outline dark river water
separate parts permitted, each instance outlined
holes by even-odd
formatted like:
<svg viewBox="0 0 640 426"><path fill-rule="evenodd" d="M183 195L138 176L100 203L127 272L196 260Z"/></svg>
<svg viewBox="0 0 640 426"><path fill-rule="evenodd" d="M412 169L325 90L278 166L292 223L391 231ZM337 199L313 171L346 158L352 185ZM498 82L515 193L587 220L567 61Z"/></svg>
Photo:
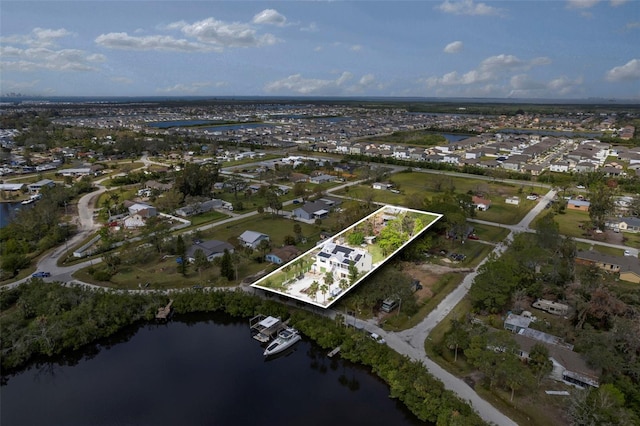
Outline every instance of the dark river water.
<svg viewBox="0 0 640 426"><path fill-rule="evenodd" d="M304 339L296 344L291 352L270 360L265 360L259 343L250 337L248 322L232 320L224 316L190 316L188 320L175 319L166 325L147 325L133 330L84 354L77 354L58 363L41 364L8 378L0 389L0 422L1 426L24 425L68 426L117 425L280 425L316 425L329 426L352 425L424 425L401 404L390 398L387 385L363 368L336 357L327 359L326 352Z"/></svg>

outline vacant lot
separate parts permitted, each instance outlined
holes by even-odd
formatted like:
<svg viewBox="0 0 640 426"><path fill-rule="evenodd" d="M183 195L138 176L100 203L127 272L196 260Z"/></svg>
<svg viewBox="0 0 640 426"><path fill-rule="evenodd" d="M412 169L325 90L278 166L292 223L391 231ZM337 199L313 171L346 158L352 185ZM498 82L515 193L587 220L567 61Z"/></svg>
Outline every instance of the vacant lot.
<svg viewBox="0 0 640 426"><path fill-rule="evenodd" d="M417 200L429 199L445 191L453 189L458 193L468 193L479 194L492 201L491 207L486 211L477 211L477 218L498 223L509 224L517 224L538 201L525 200L527 194L541 190L527 183L518 185L496 181L490 181L429 173L411 172L401 172L392 175L389 179L401 193L394 193L384 190L375 190L369 185L359 185L346 188L338 193L351 197L404 206L408 205L415 206ZM506 204L505 199L511 196L520 196L520 202L518 206Z"/></svg>

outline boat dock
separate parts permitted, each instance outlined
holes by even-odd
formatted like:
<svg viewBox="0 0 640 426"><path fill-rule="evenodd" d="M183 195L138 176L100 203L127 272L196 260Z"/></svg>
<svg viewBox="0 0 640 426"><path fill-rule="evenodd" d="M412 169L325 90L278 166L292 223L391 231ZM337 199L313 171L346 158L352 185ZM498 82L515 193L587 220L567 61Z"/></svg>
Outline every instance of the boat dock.
<svg viewBox="0 0 640 426"><path fill-rule="evenodd" d="M172 306L173 300L171 299L167 305L163 307L158 308L158 310L156 316L156 320L161 321L167 321L170 317L172 313Z"/></svg>
<svg viewBox="0 0 640 426"><path fill-rule="evenodd" d="M340 351L341 347L339 346L328 353L328 357L331 358L336 355Z"/></svg>
<svg viewBox="0 0 640 426"><path fill-rule="evenodd" d="M286 324L284 323L278 318L270 316L265 316L260 314L250 319L250 328L253 338L263 343L266 343L276 336L277 336L278 332L286 328Z"/></svg>

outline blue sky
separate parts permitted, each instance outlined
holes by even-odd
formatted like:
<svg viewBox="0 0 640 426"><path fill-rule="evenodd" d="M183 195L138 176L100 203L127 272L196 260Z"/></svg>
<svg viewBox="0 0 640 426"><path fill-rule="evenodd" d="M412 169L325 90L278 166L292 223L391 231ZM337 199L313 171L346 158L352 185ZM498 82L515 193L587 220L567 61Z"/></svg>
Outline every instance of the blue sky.
<svg viewBox="0 0 640 426"><path fill-rule="evenodd" d="M470 0L418 1L138 1L1 1L0 6L0 93L17 92L30 95L87 96L375 96L581 99L589 97L640 100L640 3L636 0L507 1L495 2Z"/></svg>

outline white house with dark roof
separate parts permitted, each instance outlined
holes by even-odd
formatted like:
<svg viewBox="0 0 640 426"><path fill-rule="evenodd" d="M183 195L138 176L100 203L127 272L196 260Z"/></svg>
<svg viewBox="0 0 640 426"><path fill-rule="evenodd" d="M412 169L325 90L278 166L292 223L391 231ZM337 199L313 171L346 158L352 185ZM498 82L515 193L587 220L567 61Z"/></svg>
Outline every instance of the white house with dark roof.
<svg viewBox="0 0 640 426"><path fill-rule="evenodd" d="M360 273L370 271L373 267L373 260L371 254L365 250L357 248L352 248L331 242L329 242L323 245L322 249L316 257L316 261L312 267L315 273L321 273L332 272L335 277L339 279L346 278L349 276L348 268L352 261Z"/></svg>

